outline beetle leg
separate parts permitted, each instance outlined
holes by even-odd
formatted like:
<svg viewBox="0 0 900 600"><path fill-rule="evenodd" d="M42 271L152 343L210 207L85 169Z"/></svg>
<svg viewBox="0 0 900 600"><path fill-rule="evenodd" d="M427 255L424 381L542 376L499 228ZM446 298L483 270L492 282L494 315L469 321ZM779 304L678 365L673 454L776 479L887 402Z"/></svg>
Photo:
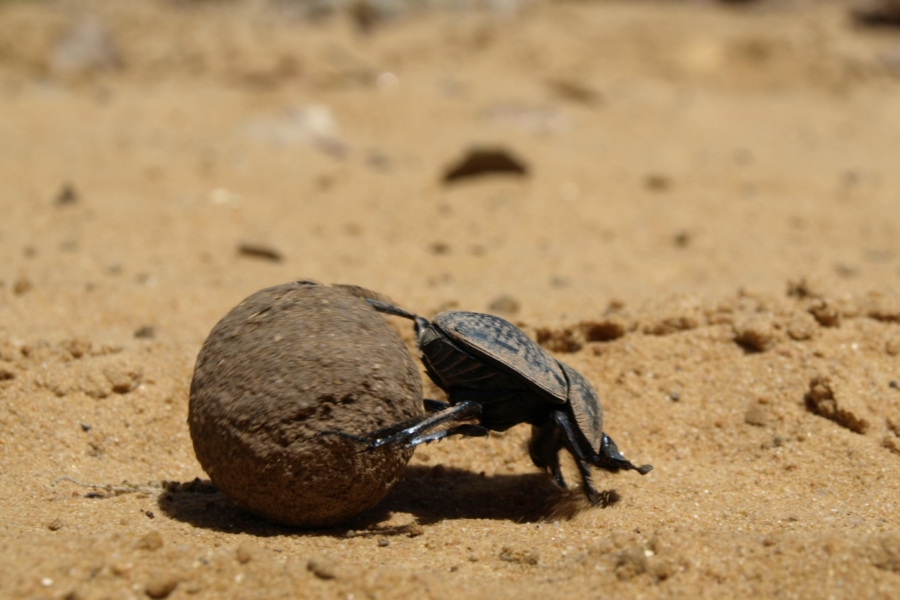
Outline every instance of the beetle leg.
<svg viewBox="0 0 900 600"><path fill-rule="evenodd" d="M548 420L541 426L532 426L532 435L529 445L529 453L533 462L537 467L549 471L557 485L566 490L567 486L560 467L559 452L563 446L560 437L560 427L552 420Z"/></svg>
<svg viewBox="0 0 900 600"><path fill-rule="evenodd" d="M428 414L417 416L379 429L368 433L365 435L356 435L340 431L328 430L322 431L317 435L335 435L346 438L361 444L371 445L372 441L390 436L396 434L401 431L419 424L423 421L428 418ZM445 410L451 407L449 403L428 399L423 401L426 412L430 414Z"/></svg>
<svg viewBox="0 0 900 600"><path fill-rule="evenodd" d="M451 406L449 403L430 399L424 399L424 406L427 413L435 413L446 409Z"/></svg>
<svg viewBox="0 0 900 600"><path fill-rule="evenodd" d="M591 478L589 462L577 442L574 430L568 418L564 412L560 411L553 411L552 416L553 420L558 424L562 431L562 441L564 445L574 458L582 477L584 489L589 501L595 505L600 504L600 495L594 487Z"/></svg>
<svg viewBox="0 0 900 600"><path fill-rule="evenodd" d="M366 300L376 311L413 320L416 326L417 335L422 331L430 327L429 321L395 305L370 298L366 298Z"/></svg>
<svg viewBox="0 0 900 600"><path fill-rule="evenodd" d="M440 440L453 435L461 435L467 437L479 437L488 435L489 431L485 428L479 425L471 424L462 424L451 428L434 432L416 437L410 440L406 445L413 447L422 444Z"/></svg>
<svg viewBox="0 0 900 600"><path fill-rule="evenodd" d="M428 416L411 426L385 437L367 436L370 449L392 444L407 445L415 438L425 433L429 430L449 422L466 420L478 416L481 411L481 405L475 402L462 402ZM377 431L372 434L380 433Z"/></svg>
<svg viewBox="0 0 900 600"><path fill-rule="evenodd" d="M558 459L557 459L551 470L552 476L555 482L560 488L565 489L568 487L562 473L560 464Z"/></svg>

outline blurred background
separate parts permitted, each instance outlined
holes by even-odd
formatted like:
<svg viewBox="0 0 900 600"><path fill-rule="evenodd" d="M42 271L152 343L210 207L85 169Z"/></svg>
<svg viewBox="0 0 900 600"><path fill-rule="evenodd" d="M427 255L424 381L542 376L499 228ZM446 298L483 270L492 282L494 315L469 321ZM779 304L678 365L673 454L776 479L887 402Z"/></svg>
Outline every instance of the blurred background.
<svg viewBox="0 0 900 600"><path fill-rule="evenodd" d="M898 191L900 187L900 5L894 3L531 0L1 0L0 19L0 318L38 332L161 329L197 344L226 309L259 288L303 277L369 286L426 315L447 307L489 311L534 323L568 322L618 307L676 295L718 297L743 289L783 295L789 280L807 276L866 290L896 287L900 277Z"/></svg>
<svg viewBox="0 0 900 600"><path fill-rule="evenodd" d="M0 535L1 597L43 598L222 597L580 598L597 589L613 597L900 597L900 488L900 5L897 1L489 0L0 0L0 466L5 534ZM648 476L596 474L597 487L620 499L608 509L559 512L560 492L530 464L525 426L484 438L443 442L417 450L403 483L353 531L301 534L248 517L203 481L185 420L194 362L208 332L232 307L258 289L302 278L371 287L426 318L446 308L493 312L513 321L592 382L602 400L607 430L629 459L656 467ZM313 574L319 554L339 561L335 573ZM396 328L411 343L412 329L405 321Z"/></svg>

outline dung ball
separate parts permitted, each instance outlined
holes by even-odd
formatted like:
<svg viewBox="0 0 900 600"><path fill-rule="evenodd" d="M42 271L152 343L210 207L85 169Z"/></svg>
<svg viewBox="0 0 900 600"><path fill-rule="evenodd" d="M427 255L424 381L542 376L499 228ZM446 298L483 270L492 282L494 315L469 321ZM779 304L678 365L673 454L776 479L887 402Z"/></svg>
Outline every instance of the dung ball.
<svg viewBox="0 0 900 600"><path fill-rule="evenodd" d="M299 281L258 291L235 307L215 326L199 352L191 385L188 423L198 461L217 487L243 509L273 521L303 527L321 527L337 524L377 504L400 478L414 450L383 446L371 451L352 439L324 432L342 432L360 436L423 414L422 385L417 367L400 337L370 305L360 298L364 291L351 287L331 287Z"/></svg>

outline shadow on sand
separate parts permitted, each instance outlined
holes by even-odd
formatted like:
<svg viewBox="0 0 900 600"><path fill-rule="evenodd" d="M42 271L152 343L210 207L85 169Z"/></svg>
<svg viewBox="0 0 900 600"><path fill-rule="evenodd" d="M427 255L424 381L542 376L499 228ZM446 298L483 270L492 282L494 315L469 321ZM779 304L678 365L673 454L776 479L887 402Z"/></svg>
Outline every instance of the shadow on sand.
<svg viewBox="0 0 900 600"><path fill-rule="evenodd" d="M526 523L570 518L588 506L580 490L560 490L544 473L486 476L468 471L438 465L433 467L419 466L408 467L403 477L382 502L346 523L327 529L298 529L272 523L243 511L214 487L207 479L184 483L168 482L158 501L159 508L169 517L201 528L233 533L247 533L259 536L294 535L301 534L343 537L348 530L368 530L381 536L406 533L407 527L391 528L378 526L396 512L412 514L419 524L427 525L448 519L491 519ZM605 506L618 501L618 494L611 490L603 493Z"/></svg>

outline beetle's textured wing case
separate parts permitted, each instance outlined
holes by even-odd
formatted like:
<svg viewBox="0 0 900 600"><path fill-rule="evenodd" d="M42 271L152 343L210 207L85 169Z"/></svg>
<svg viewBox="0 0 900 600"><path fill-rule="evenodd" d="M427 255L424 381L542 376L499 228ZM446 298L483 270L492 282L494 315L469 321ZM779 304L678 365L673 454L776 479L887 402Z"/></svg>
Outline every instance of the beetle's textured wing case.
<svg viewBox="0 0 900 600"><path fill-rule="evenodd" d="M573 412L578 430L584 435L594 452L598 452L601 446L603 433L602 434L603 414L602 407L595 391L588 381L576 371L564 363L559 362L568 380L569 392L569 402Z"/></svg>
<svg viewBox="0 0 900 600"><path fill-rule="evenodd" d="M520 376L526 383L552 397L557 403L564 404L567 400L568 385L558 362L527 336L518 328L504 319L488 314L457 311L449 311L437 315L432 324L437 326L456 342L484 358L501 365Z"/></svg>

